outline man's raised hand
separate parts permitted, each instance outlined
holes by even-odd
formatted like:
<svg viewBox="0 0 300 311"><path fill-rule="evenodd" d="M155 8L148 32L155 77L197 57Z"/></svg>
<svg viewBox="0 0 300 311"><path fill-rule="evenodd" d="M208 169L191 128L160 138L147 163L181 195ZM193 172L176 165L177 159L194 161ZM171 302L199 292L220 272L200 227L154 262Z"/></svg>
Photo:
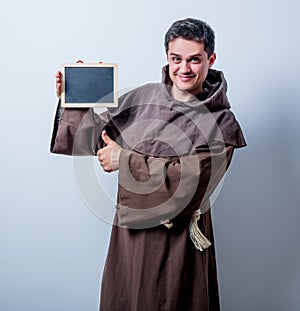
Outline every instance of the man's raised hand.
<svg viewBox="0 0 300 311"><path fill-rule="evenodd" d="M59 71L58 71L55 76L56 80L56 93L58 98L61 98L61 91L62 77L62 73Z"/></svg>

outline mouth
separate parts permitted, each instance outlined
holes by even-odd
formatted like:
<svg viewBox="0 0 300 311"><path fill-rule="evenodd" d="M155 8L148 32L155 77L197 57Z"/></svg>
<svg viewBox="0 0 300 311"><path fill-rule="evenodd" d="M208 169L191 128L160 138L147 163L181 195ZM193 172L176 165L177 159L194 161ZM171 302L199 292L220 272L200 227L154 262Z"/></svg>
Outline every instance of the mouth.
<svg viewBox="0 0 300 311"><path fill-rule="evenodd" d="M178 76L180 80L184 82L188 82L192 80L195 76L196 75L182 75L178 74L177 76Z"/></svg>

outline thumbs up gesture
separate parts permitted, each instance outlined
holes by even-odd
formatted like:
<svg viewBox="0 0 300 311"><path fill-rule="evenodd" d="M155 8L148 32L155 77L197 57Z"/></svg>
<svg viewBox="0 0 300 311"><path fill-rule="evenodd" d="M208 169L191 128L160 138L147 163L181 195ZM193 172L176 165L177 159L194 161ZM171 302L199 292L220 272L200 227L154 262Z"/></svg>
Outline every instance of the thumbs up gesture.
<svg viewBox="0 0 300 311"><path fill-rule="evenodd" d="M102 138L106 145L104 148L99 149L97 153L98 159L104 171L109 172L120 169L119 168L119 161L120 155L122 148L114 141L107 135L106 131L102 131Z"/></svg>

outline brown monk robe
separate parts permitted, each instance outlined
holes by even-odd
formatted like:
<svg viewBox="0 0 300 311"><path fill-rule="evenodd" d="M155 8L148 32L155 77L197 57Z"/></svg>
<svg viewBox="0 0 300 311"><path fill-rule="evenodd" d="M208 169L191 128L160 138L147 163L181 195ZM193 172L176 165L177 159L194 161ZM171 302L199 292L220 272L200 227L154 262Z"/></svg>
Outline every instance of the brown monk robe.
<svg viewBox="0 0 300 311"><path fill-rule="evenodd" d="M105 129L110 138L116 141L123 149L120 156L117 207L102 281L100 307L101 311L220 311L214 243L209 198L227 169L235 149L246 145L241 129L232 112L226 94L227 86L222 72L210 69L202 91L198 96L189 102L178 102L171 97L168 86L169 81L166 68L163 71L166 84L148 84L131 91L119 98L119 107L100 115L95 114L92 109L66 109L56 118L51 145L51 152L72 155L94 155L104 144L101 138L101 131Z"/></svg>

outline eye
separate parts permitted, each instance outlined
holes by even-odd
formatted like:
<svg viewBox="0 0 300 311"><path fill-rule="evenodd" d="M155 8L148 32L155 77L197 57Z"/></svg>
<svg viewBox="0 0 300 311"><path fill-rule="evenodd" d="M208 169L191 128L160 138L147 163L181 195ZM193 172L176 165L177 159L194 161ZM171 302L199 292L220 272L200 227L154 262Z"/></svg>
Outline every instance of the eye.
<svg viewBox="0 0 300 311"><path fill-rule="evenodd" d="M181 58L176 56L172 56L171 59L173 63L177 64L181 62Z"/></svg>
<svg viewBox="0 0 300 311"><path fill-rule="evenodd" d="M194 57L190 60L191 62L191 63L195 64L199 64L201 62L200 58L196 57Z"/></svg>

